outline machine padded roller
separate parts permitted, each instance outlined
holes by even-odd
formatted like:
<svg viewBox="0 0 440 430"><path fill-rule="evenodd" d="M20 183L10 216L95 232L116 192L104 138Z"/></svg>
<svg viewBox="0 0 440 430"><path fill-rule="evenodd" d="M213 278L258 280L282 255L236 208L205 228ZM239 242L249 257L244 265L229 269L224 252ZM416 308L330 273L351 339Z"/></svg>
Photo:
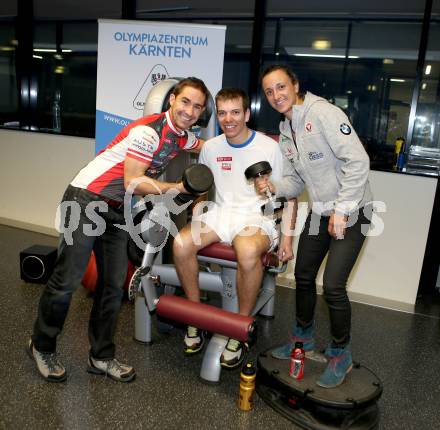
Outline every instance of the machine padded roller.
<svg viewBox="0 0 440 430"><path fill-rule="evenodd" d="M201 194L206 192L212 187L214 180L213 175L211 171L206 165L200 164L192 164L185 169L182 177L182 181L184 186L187 191L193 194Z"/></svg>
<svg viewBox="0 0 440 430"><path fill-rule="evenodd" d="M203 330L223 335L243 342L247 341L251 338L255 328L255 319L249 316L245 316L223 310L219 308L205 304L193 302L178 296L168 295L162 295L159 299L156 308L158 315L178 322L197 327Z"/></svg>
<svg viewBox="0 0 440 430"><path fill-rule="evenodd" d="M255 163L248 167L245 171L245 175L246 179L250 180L262 175L269 174L273 171L272 170L270 163L266 161L261 161L256 163Z"/></svg>

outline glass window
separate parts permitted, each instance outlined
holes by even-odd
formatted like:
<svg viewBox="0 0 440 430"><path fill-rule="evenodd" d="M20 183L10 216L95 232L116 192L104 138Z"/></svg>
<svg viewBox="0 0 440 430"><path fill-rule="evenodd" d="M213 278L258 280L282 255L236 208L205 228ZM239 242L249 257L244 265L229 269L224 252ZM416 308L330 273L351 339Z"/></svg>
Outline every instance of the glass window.
<svg viewBox="0 0 440 430"><path fill-rule="evenodd" d="M250 68L250 57L252 42L253 21L247 20L236 20L232 21L224 20L195 20L191 22L198 22L202 24L213 24L226 26L225 45L225 51L223 75L222 87L240 87L247 91L249 86Z"/></svg>
<svg viewBox="0 0 440 430"><path fill-rule="evenodd" d="M227 21L225 22L219 22L219 24L226 25L225 53L223 75L223 87L240 87L247 91L249 86L250 72L250 56L252 44L253 21Z"/></svg>
<svg viewBox="0 0 440 430"><path fill-rule="evenodd" d="M63 63L64 71L61 90L64 100L63 106L64 106L63 118L64 122L64 132L70 134L79 134L93 137L95 133L96 93L97 59L98 27L97 22L87 22L77 23L65 23L63 27L63 35L62 52L64 49ZM81 97L77 96L81 93Z"/></svg>
<svg viewBox="0 0 440 430"><path fill-rule="evenodd" d="M16 73L16 55L15 51L17 44L15 33L15 26L12 22L0 21L0 93L3 97L0 97L0 124L7 127L18 127L18 110L19 96Z"/></svg>
<svg viewBox="0 0 440 430"><path fill-rule="evenodd" d="M440 22L437 20L431 20L429 32L427 50L419 89L419 94L410 148L407 148L407 161L406 165L407 171L427 174L438 175L440 168L440 91L439 83L440 75ZM433 8L440 8L440 0L435 0Z"/></svg>
<svg viewBox="0 0 440 430"><path fill-rule="evenodd" d="M343 87L345 60L345 52L348 30L348 22L340 21L333 22L325 21L295 20L282 20L280 24L278 39L280 45L274 47L275 55L269 54L264 55L263 69L270 64L277 63L287 64L298 76L302 90L311 92L336 102L345 105L345 101L341 97L341 91ZM278 124L281 116L271 108L266 101L260 90L260 111L258 117L258 129L271 134L278 134ZM276 41L273 26L266 27L265 44L269 45L271 40Z"/></svg>
<svg viewBox="0 0 440 430"><path fill-rule="evenodd" d="M83 136L94 136L94 129L96 102L97 40L97 22L87 23L82 22L68 23L47 23L36 23L35 31L34 52L34 61L38 85L36 124L40 130Z"/></svg>
<svg viewBox="0 0 440 430"><path fill-rule="evenodd" d="M394 142L400 137L406 137L416 70L422 22L349 21L331 20L321 22L306 20L286 20L282 21L279 39L279 55L264 55L264 66L278 62L289 65L299 78L302 90L306 90L323 97L340 107L347 114L370 155L373 167L392 167L394 160ZM258 124L258 128L269 133L277 133L279 115L270 107L261 95L261 107Z"/></svg>
<svg viewBox="0 0 440 430"><path fill-rule="evenodd" d="M406 138L413 91L416 74L416 70L421 31L422 26L421 22L403 22L362 21L353 23L350 44L350 56L354 57L347 68L347 76L345 88L349 96L349 113L359 135L367 147L373 167L391 167L395 164L394 143L401 138Z"/></svg>

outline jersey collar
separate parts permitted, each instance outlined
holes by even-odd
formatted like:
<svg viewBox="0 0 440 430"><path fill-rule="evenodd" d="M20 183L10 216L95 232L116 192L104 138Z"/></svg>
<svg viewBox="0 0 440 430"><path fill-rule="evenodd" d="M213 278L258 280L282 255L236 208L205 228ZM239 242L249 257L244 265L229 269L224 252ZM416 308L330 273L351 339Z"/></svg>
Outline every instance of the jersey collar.
<svg viewBox="0 0 440 430"><path fill-rule="evenodd" d="M176 128L171 119L170 111L168 110L165 115L166 115L167 122L169 126L174 133L179 136L183 136L185 135L185 131L180 131Z"/></svg>
<svg viewBox="0 0 440 430"><path fill-rule="evenodd" d="M255 130L251 130L252 132L250 136L246 141L241 144L231 144L226 138L226 141L230 147L237 148L242 148L250 144L254 138L256 134Z"/></svg>

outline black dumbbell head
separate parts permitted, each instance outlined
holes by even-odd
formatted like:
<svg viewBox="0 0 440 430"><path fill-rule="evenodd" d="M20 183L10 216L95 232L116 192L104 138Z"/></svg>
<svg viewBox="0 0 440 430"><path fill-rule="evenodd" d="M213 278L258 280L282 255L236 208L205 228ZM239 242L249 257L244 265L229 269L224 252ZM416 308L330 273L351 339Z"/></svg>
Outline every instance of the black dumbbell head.
<svg viewBox="0 0 440 430"><path fill-rule="evenodd" d="M248 180L256 178L259 176L266 174L271 174L272 170L270 163L266 161L261 161L256 163L255 163L248 167L245 171L245 176Z"/></svg>
<svg viewBox="0 0 440 430"><path fill-rule="evenodd" d="M183 184L185 188L189 193L196 194L201 194L206 192L212 187L214 180L213 175L211 171L206 165L200 164L192 164L186 168L183 174L182 179Z"/></svg>

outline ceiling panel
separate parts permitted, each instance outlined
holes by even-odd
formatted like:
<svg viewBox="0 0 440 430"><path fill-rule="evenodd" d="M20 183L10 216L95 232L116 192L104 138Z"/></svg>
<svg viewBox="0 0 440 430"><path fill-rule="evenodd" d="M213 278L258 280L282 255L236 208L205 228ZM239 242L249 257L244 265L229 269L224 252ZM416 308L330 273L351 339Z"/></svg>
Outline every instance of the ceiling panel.
<svg viewBox="0 0 440 430"><path fill-rule="evenodd" d="M110 18L117 19L121 17L122 0L55 0L34 0L34 15L38 18L61 19L87 19Z"/></svg>
<svg viewBox="0 0 440 430"><path fill-rule="evenodd" d="M423 16L425 4L425 0L413 0L405 2L401 0L371 0L367 1L363 0L334 0L330 1L322 0L296 0L292 1L282 0L270 0L268 3L268 14L280 16L336 16L358 16L362 17L391 16L397 16L401 17L410 16Z"/></svg>
<svg viewBox="0 0 440 430"><path fill-rule="evenodd" d="M269 16L296 17L379 17L422 17L426 0L413 0L404 2L400 0L331 0L267 0L267 11ZM253 17L254 0L224 0L220 2L208 2L204 0L137 0L138 16L146 19L151 18L160 19L194 17L226 18L231 17ZM86 19L109 18L120 19L122 0L34 0L34 11L36 16L40 18ZM0 5L0 16L15 16L17 12L17 0L1 0ZM436 16L440 17L440 0L433 0L433 11Z"/></svg>

